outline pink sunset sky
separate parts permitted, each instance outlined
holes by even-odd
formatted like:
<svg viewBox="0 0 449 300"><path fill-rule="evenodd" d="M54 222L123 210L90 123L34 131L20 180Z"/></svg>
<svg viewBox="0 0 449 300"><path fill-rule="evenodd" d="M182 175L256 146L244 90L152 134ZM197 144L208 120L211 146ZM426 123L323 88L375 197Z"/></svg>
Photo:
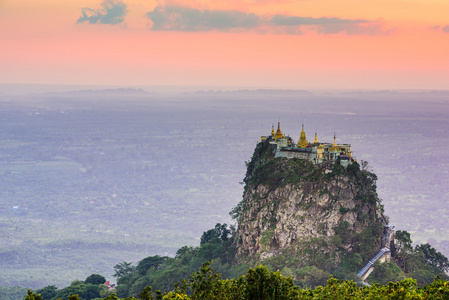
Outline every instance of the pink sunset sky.
<svg viewBox="0 0 449 300"><path fill-rule="evenodd" d="M259 0L210 0L206 1L170 0L162 1L140 0L0 0L0 83L117 85L126 86L176 85L185 86L214 86L250 88L283 88L296 89L319 88L369 89L449 89L449 0L443 0Z"/></svg>

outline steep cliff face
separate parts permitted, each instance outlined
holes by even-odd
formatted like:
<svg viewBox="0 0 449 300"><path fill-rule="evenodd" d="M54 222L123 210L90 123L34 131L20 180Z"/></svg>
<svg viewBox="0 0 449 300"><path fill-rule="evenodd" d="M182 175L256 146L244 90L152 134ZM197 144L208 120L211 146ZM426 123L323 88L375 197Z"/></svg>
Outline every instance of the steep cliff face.
<svg viewBox="0 0 449 300"><path fill-rule="evenodd" d="M239 223L236 238L239 261L269 258L291 250L299 251L312 241L322 241L315 246L315 251L332 252L339 249L350 252L357 248L363 247L364 237L357 236L366 230L372 232L372 236L386 224L386 218L382 215L383 209L376 192L376 175L361 169L358 163L354 163L346 168L340 166L338 162L325 165L314 165L308 161L297 159L274 158L274 152L268 142L258 143L251 161L247 164L248 170L244 180L245 184L243 200L233 211ZM380 233L379 240L371 237L370 243L375 249L380 242Z"/></svg>

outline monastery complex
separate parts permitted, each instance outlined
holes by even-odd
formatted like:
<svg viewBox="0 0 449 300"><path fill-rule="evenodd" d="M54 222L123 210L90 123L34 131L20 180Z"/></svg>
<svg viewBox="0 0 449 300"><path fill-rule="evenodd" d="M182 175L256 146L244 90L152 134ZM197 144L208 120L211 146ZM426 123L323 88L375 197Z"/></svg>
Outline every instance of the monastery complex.
<svg viewBox="0 0 449 300"><path fill-rule="evenodd" d="M318 141L317 133L315 133L315 138L313 142L308 141L304 129L304 125L302 125L302 130L300 134L300 138L296 144L291 137L285 135L280 128L280 122L278 122L278 127L276 133L274 130L274 124L272 128L271 135L265 136L261 136L261 142L268 140L271 145L276 149L275 157L297 158L310 160L312 163L319 164L329 161L335 161L340 160L341 165L346 166L350 164L354 160L351 154L351 144L336 144L336 137L334 133L334 143L322 143Z"/></svg>

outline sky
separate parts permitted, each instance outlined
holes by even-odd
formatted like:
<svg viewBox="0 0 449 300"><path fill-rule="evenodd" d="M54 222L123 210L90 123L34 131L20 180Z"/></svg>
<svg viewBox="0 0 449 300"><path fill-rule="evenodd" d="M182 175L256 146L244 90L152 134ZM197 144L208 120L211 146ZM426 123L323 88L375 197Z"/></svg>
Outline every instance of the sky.
<svg viewBox="0 0 449 300"><path fill-rule="evenodd" d="M141 86L170 85L184 86L307 89L327 88L356 89L449 89L449 0L207 0L203 1L187 0L0 0L0 83Z"/></svg>

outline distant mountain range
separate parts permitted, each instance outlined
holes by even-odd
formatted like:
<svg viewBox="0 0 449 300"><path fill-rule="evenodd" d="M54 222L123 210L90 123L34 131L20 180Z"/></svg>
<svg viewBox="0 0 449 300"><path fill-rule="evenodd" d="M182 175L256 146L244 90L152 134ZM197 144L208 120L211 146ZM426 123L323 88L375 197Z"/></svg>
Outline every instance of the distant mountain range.
<svg viewBox="0 0 449 300"><path fill-rule="evenodd" d="M201 96L205 95L209 96L213 95L215 96L226 95L226 96L230 95L253 96L273 96L277 95L282 96L295 96L314 95L310 92L305 90L294 90L272 89L262 89L252 90L244 89L242 90L236 90L232 91L228 90L224 91L218 90L212 90L206 91L202 90L195 92L195 95Z"/></svg>
<svg viewBox="0 0 449 300"><path fill-rule="evenodd" d="M89 90L70 91L66 92L53 92L48 94L57 95L66 95L70 96L72 95L83 96L121 96L125 95L130 96L130 95L135 96L142 96L155 95L156 93L144 91L143 89L131 88L117 88L115 89L111 89Z"/></svg>

